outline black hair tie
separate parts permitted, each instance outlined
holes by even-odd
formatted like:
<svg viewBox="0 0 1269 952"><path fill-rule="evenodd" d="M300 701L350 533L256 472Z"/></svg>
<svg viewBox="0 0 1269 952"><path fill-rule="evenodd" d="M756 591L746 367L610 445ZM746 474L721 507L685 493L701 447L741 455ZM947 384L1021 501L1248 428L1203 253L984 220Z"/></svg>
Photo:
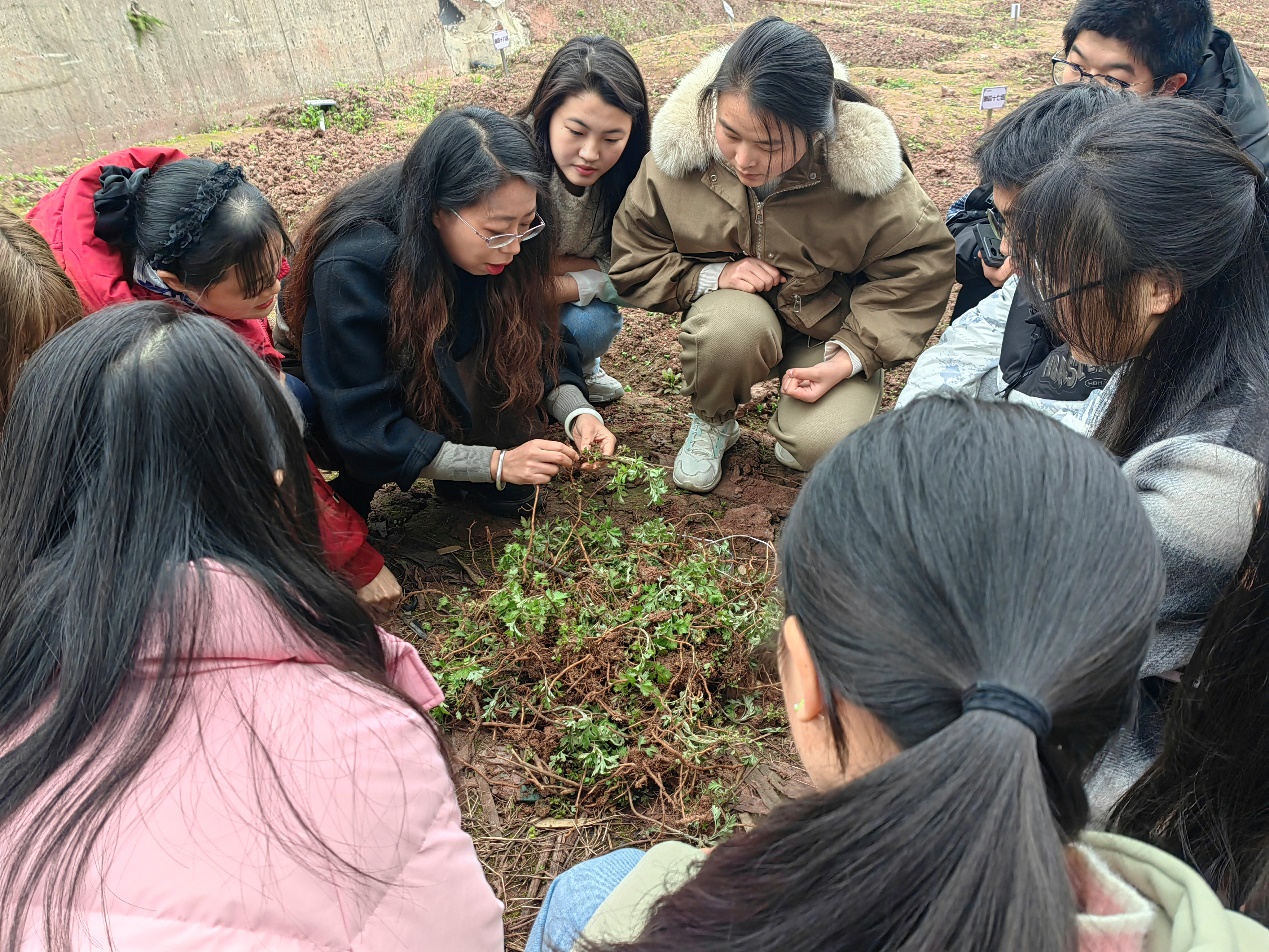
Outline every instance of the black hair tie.
<svg viewBox="0 0 1269 952"><path fill-rule="evenodd" d="M93 202L95 216L94 235L108 244L117 246L130 238L134 228L137 193L150 173L150 169L144 167L135 170L118 166L103 166L100 175L101 188L94 193Z"/></svg>
<svg viewBox="0 0 1269 952"><path fill-rule="evenodd" d="M1016 719L1034 733L1038 740L1046 739L1052 728L1052 717L1045 705L1037 699L1000 684L991 682L980 682L962 694L962 714L974 710L988 710Z"/></svg>

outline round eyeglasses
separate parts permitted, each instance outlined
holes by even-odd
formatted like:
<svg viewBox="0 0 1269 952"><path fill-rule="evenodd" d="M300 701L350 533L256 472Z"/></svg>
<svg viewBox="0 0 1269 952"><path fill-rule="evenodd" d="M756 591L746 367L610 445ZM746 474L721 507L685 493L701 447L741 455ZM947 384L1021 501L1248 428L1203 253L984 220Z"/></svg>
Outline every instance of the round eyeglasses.
<svg viewBox="0 0 1269 952"><path fill-rule="evenodd" d="M538 235L545 229L546 225L540 214L536 216L536 222L526 232L515 234L501 234L490 236L486 236L464 219L456 210L453 214L486 243L490 249L499 249L507 247L516 241L525 242Z"/></svg>

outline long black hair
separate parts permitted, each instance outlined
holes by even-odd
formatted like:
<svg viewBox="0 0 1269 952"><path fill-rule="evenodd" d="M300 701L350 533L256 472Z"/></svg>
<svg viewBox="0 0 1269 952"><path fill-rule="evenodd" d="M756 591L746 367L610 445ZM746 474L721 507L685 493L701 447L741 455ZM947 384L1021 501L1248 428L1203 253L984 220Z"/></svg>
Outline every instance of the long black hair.
<svg viewBox="0 0 1269 952"><path fill-rule="evenodd" d="M203 575L210 562L230 568L255 585L301 642L388 693L383 647L373 624L351 590L325 567L301 432L278 382L237 336L217 321L156 302L109 307L55 337L28 361L16 388L0 451L0 830L23 824L22 836L6 836L5 872L0 876L0 947L15 948L40 894L46 947L68 950L78 893L104 825L163 740L182 705L185 678L208 606ZM162 663L147 678L136 679L133 666L157 644Z"/></svg>
<svg viewBox="0 0 1269 952"><path fill-rule="evenodd" d="M1194 653L1167 704L1163 753L1137 784L1116 805L1109 820L1112 830L1152 843L1180 857L1201 872L1227 906L1241 910L1269 926L1269 720L1269 657L1264 638L1269 626L1269 488L1261 495L1261 506L1250 547L1236 575L1210 615Z"/></svg>
<svg viewBox="0 0 1269 952"><path fill-rule="evenodd" d="M608 36L586 36L570 39L553 56L528 103L516 114L523 119L531 119L539 149L550 163L552 155L549 134L551 118L564 101L573 96L594 93L609 105L621 110L631 117L631 131L621 157L597 184L600 199L592 235L607 234L614 217L650 146L651 120L646 87L638 66L622 44Z"/></svg>
<svg viewBox="0 0 1269 952"><path fill-rule="evenodd" d="M788 614L799 620L826 699L825 710L843 768L850 757L837 702L848 701L875 716L901 753L851 782L781 806L757 830L726 840L707 857L693 880L660 902L641 937L622 950L690 952L849 949L864 952L1067 952L1075 946L1076 907L1063 850L1089 820L1081 774L1128 714L1165 582L1162 558L1149 520L1110 456L1098 445L1029 410L1008 404L930 397L881 418L846 438L812 472L794 506L779 546ZM1002 685L1042 703L1052 719L1047 737L996 711L961 709L965 692L986 681Z"/></svg>
<svg viewBox="0 0 1269 952"><path fill-rule="evenodd" d="M1019 195L1011 215L1010 238L1024 287L1057 336L1101 364L1127 363L1095 435L1114 453L1124 457L1157 438L1217 390L1233 385L1263 399L1269 390L1269 195L1262 170L1240 150L1227 126L1207 108L1172 97L1134 101L1096 119ZM1148 281L1167 281L1180 295L1143 348L1139 320Z"/></svg>
<svg viewBox="0 0 1269 952"><path fill-rule="evenodd" d="M187 158L168 163L151 172L145 169L134 171L107 166L102 173L102 188L95 197L96 235L123 252L130 278L137 261L174 274L184 285L203 291L222 281L234 267L245 297L257 297L277 280L280 257L292 251L291 241L277 212L256 186L245 180L241 168L204 159Z"/></svg>
<svg viewBox="0 0 1269 952"><path fill-rule="evenodd" d="M713 81L704 89L699 106L706 137L712 141L713 114L719 95L732 92L742 95L768 132L772 142L782 141L799 131L810 147L817 137L832 136L837 124L836 102L874 103L861 89L835 75L833 60L822 40L804 28L769 15L749 25L727 51ZM911 166L905 150L903 160Z"/></svg>
<svg viewBox="0 0 1269 952"><path fill-rule="evenodd" d="M284 300L287 322L302 349L303 325L310 304L313 270L322 253L336 240L368 222L381 222L400 237L390 274L390 346L402 373L405 391L413 417L428 428L457 436L453 412L445 398L435 357L436 346L449 331L457 295L458 274L444 247L432 217L437 210L457 212L481 201L506 182L519 178L537 190L537 212L548 225L541 236L525 243L501 277L476 279L484 298L472 303L483 316L492 346L484 348L485 377L503 390L504 402L497 408L528 416L543 398L543 372L557 373L560 342L558 308L552 304L551 268L555 247L548 167L525 123L482 107L445 111L426 128L402 162L374 171L339 191L314 213L304 230Z"/></svg>

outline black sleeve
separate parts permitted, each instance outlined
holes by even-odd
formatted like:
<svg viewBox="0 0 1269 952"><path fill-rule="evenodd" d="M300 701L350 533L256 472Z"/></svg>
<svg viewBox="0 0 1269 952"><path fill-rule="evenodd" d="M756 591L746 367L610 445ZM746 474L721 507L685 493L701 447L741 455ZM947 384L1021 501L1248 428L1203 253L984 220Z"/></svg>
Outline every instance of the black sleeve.
<svg viewBox="0 0 1269 952"><path fill-rule="evenodd" d="M404 394L388 353L389 327L389 268L396 245L395 236L383 225L367 225L333 243L315 262L312 291L304 327L302 355L305 378L318 403L322 421L330 439L352 476L359 480L382 484L393 482L407 489L439 450L445 438L420 427L405 413Z"/></svg>

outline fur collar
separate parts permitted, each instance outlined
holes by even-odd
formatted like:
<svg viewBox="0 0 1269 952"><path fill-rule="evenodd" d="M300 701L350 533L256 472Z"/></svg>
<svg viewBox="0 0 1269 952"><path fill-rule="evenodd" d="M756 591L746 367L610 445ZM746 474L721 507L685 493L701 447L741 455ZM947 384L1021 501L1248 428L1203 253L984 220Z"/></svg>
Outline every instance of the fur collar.
<svg viewBox="0 0 1269 952"><path fill-rule="evenodd" d="M858 103L837 102L837 131L825 144L825 161L831 181L842 192L875 198L893 189L901 180L904 167L898 135L888 117L878 108ZM655 117L652 128L651 154L658 167L667 175L681 177L693 171L704 170L711 159L721 160L711 130L703 129L698 104L703 91L716 75L728 48L724 46L710 54L682 79ZM846 68L834 58L835 74L842 79L846 78Z"/></svg>

